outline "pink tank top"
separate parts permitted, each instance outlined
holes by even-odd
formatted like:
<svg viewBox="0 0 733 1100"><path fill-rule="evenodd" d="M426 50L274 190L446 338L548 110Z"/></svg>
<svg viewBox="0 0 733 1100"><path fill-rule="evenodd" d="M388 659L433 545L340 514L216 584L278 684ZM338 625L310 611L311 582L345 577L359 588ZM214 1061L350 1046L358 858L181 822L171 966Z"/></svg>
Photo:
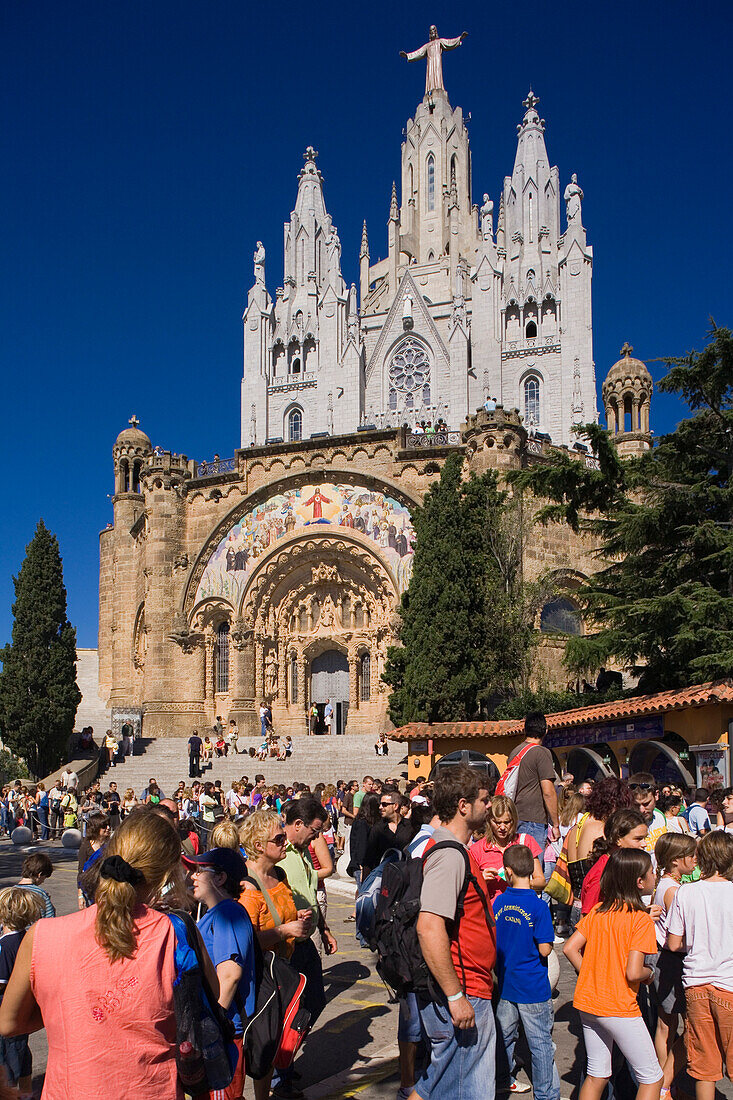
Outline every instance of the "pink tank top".
<svg viewBox="0 0 733 1100"><path fill-rule="evenodd" d="M160 1100L181 1100L183 1093L178 1084L175 1059L176 1035L173 1000L175 934L168 916L142 906L137 919L138 947L133 958L111 962L94 937L95 905L86 910L35 924L30 980L32 989L40 1008L48 1038L48 1061L42 1100L69 1100L71 1096L113 1097L117 1100L137 1100L146 1095Z"/></svg>

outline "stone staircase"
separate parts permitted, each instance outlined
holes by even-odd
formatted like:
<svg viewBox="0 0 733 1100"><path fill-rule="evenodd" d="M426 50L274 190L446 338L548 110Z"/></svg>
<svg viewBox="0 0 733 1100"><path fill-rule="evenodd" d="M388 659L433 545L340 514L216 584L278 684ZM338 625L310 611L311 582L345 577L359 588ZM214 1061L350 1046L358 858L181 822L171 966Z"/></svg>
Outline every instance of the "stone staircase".
<svg viewBox="0 0 733 1100"><path fill-rule="evenodd" d="M383 779L406 770L406 744L390 741L388 757L377 757L374 750L375 737L373 733L348 733L342 736L309 736L302 734L293 736L293 754L288 761L267 760L263 762L252 758L244 751L259 745L261 738L239 737L239 754L220 758L214 757L212 764L203 773L202 780L220 780L226 791L232 781L246 774L252 782L256 773L263 773L268 783L289 784L295 781L306 783L312 787L318 782L334 782L338 779L361 779L366 773ZM173 793L181 779L188 779L187 739L182 738L160 738L143 742L145 747L142 755L130 757L107 772L102 781L105 788L108 779L114 779L122 792L131 786L138 795L152 776L156 779L166 795Z"/></svg>

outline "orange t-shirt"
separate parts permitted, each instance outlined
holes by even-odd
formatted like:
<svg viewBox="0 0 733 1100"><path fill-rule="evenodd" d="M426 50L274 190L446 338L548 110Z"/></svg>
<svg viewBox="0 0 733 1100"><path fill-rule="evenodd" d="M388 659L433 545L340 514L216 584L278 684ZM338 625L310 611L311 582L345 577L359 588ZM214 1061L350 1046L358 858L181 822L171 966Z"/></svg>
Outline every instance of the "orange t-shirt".
<svg viewBox="0 0 733 1100"><path fill-rule="evenodd" d="M599 1017L636 1017L641 1015L636 998L640 982L630 983L625 976L630 951L636 950L646 954L654 954L658 951L654 923L648 913L641 911L614 911L601 913L597 907L581 919L575 928L586 940L581 967L576 986L573 1002L575 1008Z"/></svg>
<svg viewBox="0 0 733 1100"><path fill-rule="evenodd" d="M262 893L258 890L251 888L244 888L239 900L250 916L255 931L263 931L275 928L274 920ZM280 923L284 924L297 919L297 910L290 887L285 880L268 890L274 906L280 918ZM271 948L277 954L289 960L293 952L295 941L294 937L286 937L286 939Z"/></svg>

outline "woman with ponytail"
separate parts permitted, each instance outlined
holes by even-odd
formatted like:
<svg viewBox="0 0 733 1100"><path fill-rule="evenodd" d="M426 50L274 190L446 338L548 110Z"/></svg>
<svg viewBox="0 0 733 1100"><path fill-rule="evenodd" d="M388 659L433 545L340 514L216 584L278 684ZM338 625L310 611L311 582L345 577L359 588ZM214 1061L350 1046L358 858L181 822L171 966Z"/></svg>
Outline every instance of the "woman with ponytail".
<svg viewBox="0 0 733 1100"><path fill-rule="evenodd" d="M121 1099L153 1096L158 1100L181 1100L183 1095L176 1072L176 1026L173 1000L175 933L169 918L155 907L184 907L185 895L180 839L175 829L160 814L143 809L133 812L112 836L101 869L94 905L82 911L36 924L25 936L0 1009L0 1034L9 1036L47 1028L48 1058L43 1100L65 1100L83 1090L87 1096ZM215 991L219 986L212 966L208 977Z"/></svg>

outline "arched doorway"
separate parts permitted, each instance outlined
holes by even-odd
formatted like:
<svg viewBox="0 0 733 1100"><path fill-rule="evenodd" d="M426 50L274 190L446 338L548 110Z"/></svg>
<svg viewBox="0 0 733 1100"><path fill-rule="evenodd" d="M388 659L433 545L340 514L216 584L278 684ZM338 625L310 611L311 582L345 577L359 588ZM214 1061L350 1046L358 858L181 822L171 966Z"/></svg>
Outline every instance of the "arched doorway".
<svg viewBox="0 0 733 1100"><path fill-rule="evenodd" d="M587 780L598 780L614 775L614 771L603 755L594 749L584 746L579 746L568 753L566 770L573 775L575 785L579 784ZM596 746L601 749L605 746Z"/></svg>
<svg viewBox="0 0 733 1100"><path fill-rule="evenodd" d="M468 750L464 749L447 754L437 761L430 773L429 780L434 781L442 768L460 765L478 769L486 774L490 790L492 794L501 775L495 763L486 755L475 750Z"/></svg>
<svg viewBox="0 0 733 1100"><path fill-rule="evenodd" d="M659 786L670 783L695 788L696 780L683 764L677 751L669 745L661 741L650 740L637 743L631 751L629 765L631 774L638 772L647 772L653 775Z"/></svg>
<svg viewBox="0 0 733 1100"><path fill-rule="evenodd" d="M325 733L325 726L323 719L326 702L330 699L334 713L332 732L340 735L345 731L349 700L349 667L347 655L335 648L324 652L314 658L311 664L310 693L311 705L316 703L319 713L319 720L315 733Z"/></svg>

